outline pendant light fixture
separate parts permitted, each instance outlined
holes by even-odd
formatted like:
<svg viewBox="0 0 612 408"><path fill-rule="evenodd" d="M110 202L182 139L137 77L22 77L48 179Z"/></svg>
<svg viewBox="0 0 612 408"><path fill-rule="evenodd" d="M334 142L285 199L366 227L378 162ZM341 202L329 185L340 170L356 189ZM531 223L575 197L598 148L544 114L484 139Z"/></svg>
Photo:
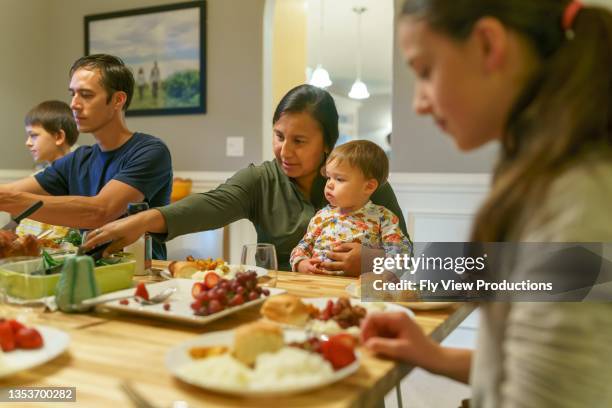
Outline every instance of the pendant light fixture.
<svg viewBox="0 0 612 408"><path fill-rule="evenodd" d="M328 72L323 68L322 63L323 34L324 32L324 0L320 0L320 17L319 26L320 30L319 35L318 60L318 64L312 74L310 78L309 84L321 88L326 88L332 85L332 81L331 80Z"/></svg>
<svg viewBox="0 0 612 408"><path fill-rule="evenodd" d="M362 69L361 40L361 22L362 14L366 11L366 7L356 7L352 9L357 15L357 35L358 39L357 54L357 77L355 81L352 86L348 96L353 99L367 99L370 95L367 88L366 84L361 80Z"/></svg>

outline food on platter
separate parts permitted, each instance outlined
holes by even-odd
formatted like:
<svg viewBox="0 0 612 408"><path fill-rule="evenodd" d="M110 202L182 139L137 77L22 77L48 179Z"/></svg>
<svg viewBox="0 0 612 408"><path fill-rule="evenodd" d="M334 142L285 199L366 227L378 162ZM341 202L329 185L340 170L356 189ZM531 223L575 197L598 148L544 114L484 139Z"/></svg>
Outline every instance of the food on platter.
<svg viewBox="0 0 612 408"><path fill-rule="evenodd" d="M15 319L6 320L2 319L0 322L0 347L3 352L9 352L18 349L38 349L43 347L44 341L39 331L31 327L27 327Z"/></svg>
<svg viewBox="0 0 612 408"><path fill-rule="evenodd" d="M335 370L337 370L351 364L356 358L354 353L354 349L357 344L357 340L351 335L347 333L340 333L329 337L328 341L315 337L310 338L302 342L291 343L290 345L304 350L321 354L326 360L330 362Z"/></svg>
<svg viewBox="0 0 612 408"><path fill-rule="evenodd" d="M139 282L135 290L134 296L139 297L143 299L148 301L149 299L149 295L148 291L144 282Z"/></svg>
<svg viewBox="0 0 612 408"><path fill-rule="evenodd" d="M265 301L261 309L262 315L268 319L276 322L298 326L303 326L317 321L324 322L331 321L338 325L340 329L346 329L353 326L359 326L362 319L366 316L367 310L363 306L351 304L349 297L340 297L335 302L330 299L323 310L320 310L312 304L304 303L299 297L286 294L270 298Z"/></svg>
<svg viewBox="0 0 612 408"><path fill-rule="evenodd" d="M173 278L189 278L195 273L199 271L196 264L194 262L184 261L174 261L169 264L168 268Z"/></svg>
<svg viewBox="0 0 612 408"><path fill-rule="evenodd" d="M320 313L317 317L317 320L327 321L332 320L336 322L340 327L345 329L354 326L359 326L363 318L365 318L367 311L364 307L351 304L350 299L346 297L339 297L336 301L328 300L326 307Z"/></svg>
<svg viewBox="0 0 612 408"><path fill-rule="evenodd" d="M265 353L274 353L281 349L284 345L283 333L280 326L272 323L261 321L243 325L236 329L234 341L233 355L237 360L246 365L253 365L259 355Z"/></svg>
<svg viewBox="0 0 612 408"><path fill-rule="evenodd" d="M51 249L60 249L61 247L61 243L54 239L45 238L39 239L38 240L41 247Z"/></svg>
<svg viewBox="0 0 612 408"><path fill-rule="evenodd" d="M212 258L200 259L196 259L192 256L188 256L185 261L174 261L169 264L168 269L174 278L189 278L193 277L201 280L208 271L213 271L222 276L230 274L230 269L227 264L223 259L219 259L213 260ZM197 273L202 276L192 276Z"/></svg>
<svg viewBox="0 0 612 408"><path fill-rule="evenodd" d="M262 296L269 296L270 292L268 288L263 288L257 285L257 274L253 271L238 272L235 278L231 279L222 278L213 271L205 276L204 281L198 281L193 284L192 289L192 295L195 301L190 305L195 315L205 316L213 314L234 306L239 306L245 303L259 299Z"/></svg>
<svg viewBox="0 0 612 408"><path fill-rule="evenodd" d="M357 300L351 300L347 297L333 298L306 298L302 299L292 295L280 295L265 300L260 312L267 320L291 326L303 327L310 332L322 335L333 335L341 333L346 333L359 337L361 322L369 312L379 312L391 310L402 311L411 314L409 310L397 305L380 302L361 302Z"/></svg>
<svg viewBox="0 0 612 408"><path fill-rule="evenodd" d="M268 319L277 322L302 327L312 318L318 314L319 310L315 307L309 304L305 304L298 296L286 294L268 298L261 308L261 314Z"/></svg>
<svg viewBox="0 0 612 408"><path fill-rule="evenodd" d="M208 358L209 357L221 355L226 353L229 351L229 347L225 346L211 346L207 347L194 347L189 350L189 355L190 353L191 358L196 359Z"/></svg>
<svg viewBox="0 0 612 408"><path fill-rule="evenodd" d="M349 335L331 336L328 340L310 339L285 343L281 327L266 321L260 321L239 327L234 334L234 343L229 347L224 345L203 347L192 347L188 352L192 359L178 368L179 376L194 384L223 391L269 391L273 393L280 389L289 390L298 390L325 384L343 377L334 377L338 371L355 363L357 358L354 350L356 343ZM248 357L245 362L244 356Z"/></svg>
<svg viewBox="0 0 612 408"><path fill-rule="evenodd" d="M41 246L38 240L32 235L19 236L11 231L4 230L0 230L0 258L16 257L21 256L38 256L40 253Z"/></svg>

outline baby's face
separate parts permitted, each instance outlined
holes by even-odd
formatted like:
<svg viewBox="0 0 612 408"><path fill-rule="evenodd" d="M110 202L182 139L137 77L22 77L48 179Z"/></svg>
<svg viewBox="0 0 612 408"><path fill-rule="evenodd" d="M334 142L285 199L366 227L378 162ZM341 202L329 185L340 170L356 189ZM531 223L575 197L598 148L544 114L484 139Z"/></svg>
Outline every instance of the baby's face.
<svg viewBox="0 0 612 408"><path fill-rule="evenodd" d="M325 170L328 179L325 188L325 197L332 206L340 208L345 211L354 211L366 204L377 185L376 181L372 179L367 179L359 169L351 166L347 161L339 162L335 160L326 164Z"/></svg>

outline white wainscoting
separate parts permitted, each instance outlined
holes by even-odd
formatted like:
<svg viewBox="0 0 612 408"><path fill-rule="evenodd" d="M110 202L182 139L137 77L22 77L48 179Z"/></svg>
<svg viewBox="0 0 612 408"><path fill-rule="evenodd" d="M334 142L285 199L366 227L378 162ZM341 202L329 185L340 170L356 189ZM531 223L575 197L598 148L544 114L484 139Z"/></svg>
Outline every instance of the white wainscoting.
<svg viewBox="0 0 612 408"><path fill-rule="evenodd" d="M469 235L471 222L476 211L488 190L490 179L488 174L410 173L392 173L390 179L407 223L409 232L414 241L424 242L465 241ZM241 220L230 225L230 263L239 263L242 245L256 242L256 231L248 220ZM175 172L176 177L193 179L193 192L204 192L214 188L231 176L232 172ZM0 170L0 183L4 183L28 176L32 172L25 170ZM222 234L219 230L199 234L207 235L194 234L194 238L201 242L208 242L222 239ZM211 256L216 256L220 246L214 244L212 250ZM209 248L202 248L202 255ZM178 246L191 247L186 244Z"/></svg>
<svg viewBox="0 0 612 408"><path fill-rule="evenodd" d="M421 242L458 242L467 240L470 234L473 217L489 189L490 178L489 174L423 173L395 173L390 175L390 180L407 223L408 230L413 240Z"/></svg>

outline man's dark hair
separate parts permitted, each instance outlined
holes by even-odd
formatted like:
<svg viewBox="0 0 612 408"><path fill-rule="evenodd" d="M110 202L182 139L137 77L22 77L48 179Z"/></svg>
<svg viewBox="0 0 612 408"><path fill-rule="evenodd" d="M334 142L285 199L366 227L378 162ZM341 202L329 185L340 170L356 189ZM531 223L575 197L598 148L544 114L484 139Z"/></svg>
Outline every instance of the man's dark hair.
<svg viewBox="0 0 612 408"><path fill-rule="evenodd" d="M126 102L123 107L123 111L127 110L131 102L134 90L134 86L135 80L131 71L119 57L106 54L95 54L82 57L75 61L70 70L70 77L72 77L75 71L79 69L84 69L91 70L98 69L101 74L101 83L108 95L106 103L110 102L112 96L115 92L120 91L125 92L127 96Z"/></svg>
<svg viewBox="0 0 612 408"><path fill-rule="evenodd" d="M63 130L65 134L66 143L70 146L74 145L78 139L79 133L70 107L65 102L54 100L42 102L30 110L26 115L24 121L26 126L42 126L48 132L52 134L56 134Z"/></svg>

